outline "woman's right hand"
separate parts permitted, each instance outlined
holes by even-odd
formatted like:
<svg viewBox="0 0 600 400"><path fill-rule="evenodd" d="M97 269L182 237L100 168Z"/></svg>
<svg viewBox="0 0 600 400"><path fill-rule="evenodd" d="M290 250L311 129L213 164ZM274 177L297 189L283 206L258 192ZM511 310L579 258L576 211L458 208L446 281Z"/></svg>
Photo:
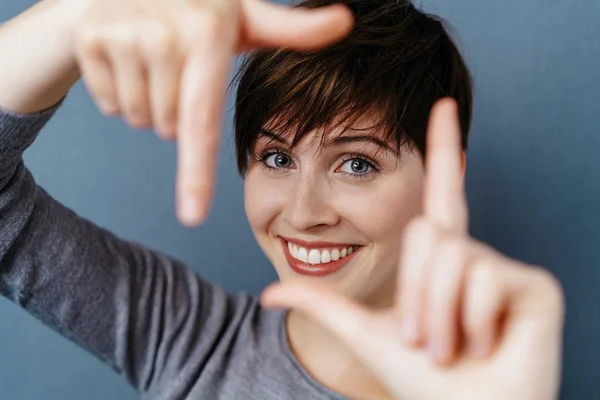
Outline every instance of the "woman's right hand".
<svg viewBox="0 0 600 400"><path fill-rule="evenodd" d="M237 52L266 47L286 47L296 49L311 49L326 45L342 38L351 28L352 16L348 9L335 5L315 10L293 9L259 0L64 0L74 2L88 1L89 5L74 35L74 53L85 83L100 110L107 115L121 115L133 128L154 128L162 138L178 140L177 205L180 220L187 225L199 224L206 216L213 195L216 164L220 141L222 113L228 79L233 58Z"/></svg>

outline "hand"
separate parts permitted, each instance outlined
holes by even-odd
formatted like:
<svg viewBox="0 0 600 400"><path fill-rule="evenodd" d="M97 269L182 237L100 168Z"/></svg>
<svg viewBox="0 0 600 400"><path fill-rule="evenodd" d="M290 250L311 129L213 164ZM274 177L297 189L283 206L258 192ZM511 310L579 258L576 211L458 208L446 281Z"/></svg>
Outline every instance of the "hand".
<svg viewBox="0 0 600 400"><path fill-rule="evenodd" d="M557 398L561 352L563 316L563 300L559 284L547 271L510 259L467 236L467 208L462 182L459 126L455 102L445 98L433 107L428 130L424 215L411 223L406 229L400 266L397 298L393 307L383 310L370 310L315 282L297 281L268 287L262 295L263 306L294 308L306 314L330 330L368 367L396 399L427 400L451 399L462 400L547 400Z"/></svg>
<svg viewBox="0 0 600 400"><path fill-rule="evenodd" d="M131 126L139 128L154 127L160 136L171 139L178 137L178 165L177 186L178 214L181 221L189 225L200 223L206 216L213 193L216 161L219 150L222 112L230 66L236 52L265 47L283 46L295 49L310 49L329 44L343 37L351 28L352 16L349 10L338 4L314 10L292 9L258 0L72 0L76 2L90 1L85 16L75 35L75 53L86 85L101 111L108 115L122 114Z"/></svg>

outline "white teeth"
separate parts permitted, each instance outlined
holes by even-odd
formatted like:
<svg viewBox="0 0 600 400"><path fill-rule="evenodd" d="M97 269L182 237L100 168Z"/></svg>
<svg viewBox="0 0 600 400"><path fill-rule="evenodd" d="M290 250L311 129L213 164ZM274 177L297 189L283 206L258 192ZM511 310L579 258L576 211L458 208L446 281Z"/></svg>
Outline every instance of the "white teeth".
<svg viewBox="0 0 600 400"><path fill-rule="evenodd" d="M307 261L308 263L308 254L306 249L302 247L300 247L298 251L297 258L299 260L306 263Z"/></svg>
<svg viewBox="0 0 600 400"><path fill-rule="evenodd" d="M331 258L330 253L328 250L324 250L321 254L321 263L327 263L331 261Z"/></svg>
<svg viewBox="0 0 600 400"><path fill-rule="evenodd" d="M314 264L328 263L332 261L337 261L340 259L350 255L354 252L357 247L350 246L350 247L339 249L327 249L320 251L317 249L309 249L297 246L288 241L288 250L292 257L305 263Z"/></svg>
<svg viewBox="0 0 600 400"><path fill-rule="evenodd" d="M320 264L321 260L321 256L319 251L315 249L313 249L309 251L308 262L310 264Z"/></svg>
<svg viewBox="0 0 600 400"><path fill-rule="evenodd" d="M340 259L340 251L337 249L335 249L331 251L331 259L334 261L336 261Z"/></svg>

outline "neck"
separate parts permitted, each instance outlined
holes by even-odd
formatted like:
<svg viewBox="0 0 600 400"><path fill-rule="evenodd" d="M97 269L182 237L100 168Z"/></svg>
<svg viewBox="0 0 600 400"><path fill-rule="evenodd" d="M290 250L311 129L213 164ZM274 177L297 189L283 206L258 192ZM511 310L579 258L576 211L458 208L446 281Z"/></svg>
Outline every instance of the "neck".
<svg viewBox="0 0 600 400"><path fill-rule="evenodd" d="M360 361L356 359L351 350L325 328L299 312L292 310L288 315L286 326L290 348L299 362L312 377L328 388L347 397L354 399L386 399L391 398L375 377ZM375 308L389 307L390 301L367 301L368 307Z"/></svg>

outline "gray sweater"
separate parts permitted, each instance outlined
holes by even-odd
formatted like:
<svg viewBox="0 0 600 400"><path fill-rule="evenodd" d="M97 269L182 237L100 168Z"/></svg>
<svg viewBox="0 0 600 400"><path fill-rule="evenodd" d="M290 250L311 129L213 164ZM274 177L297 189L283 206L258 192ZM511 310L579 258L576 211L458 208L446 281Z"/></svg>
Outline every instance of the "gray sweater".
<svg viewBox="0 0 600 400"><path fill-rule="evenodd" d="M256 297L246 294L230 295L218 286L205 282L179 261L137 244L125 241L85 220L60 204L39 187L23 164L22 155L55 111L56 107L36 115L17 115L0 110L0 294L19 305L44 323L89 351L120 373L148 399L240 399L244 400L345 399L311 378L294 357L288 345L285 329L285 312L262 310Z"/></svg>

